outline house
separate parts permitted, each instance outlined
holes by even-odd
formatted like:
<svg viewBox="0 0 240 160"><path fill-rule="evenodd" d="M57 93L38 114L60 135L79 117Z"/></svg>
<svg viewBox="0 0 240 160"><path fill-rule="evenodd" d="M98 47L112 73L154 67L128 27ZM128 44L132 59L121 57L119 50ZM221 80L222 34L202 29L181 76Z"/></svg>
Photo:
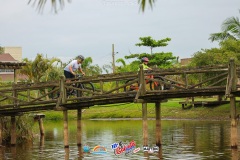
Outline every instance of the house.
<svg viewBox="0 0 240 160"><path fill-rule="evenodd" d="M25 63L22 63L13 58L9 53L5 54L0 54L0 80L3 81L12 81L12 82L21 77L15 77L15 73L16 69L20 69L24 64L25 66Z"/></svg>
<svg viewBox="0 0 240 160"><path fill-rule="evenodd" d="M22 60L22 47L8 46L6 47L2 47L3 49L3 53L9 53L13 58L19 62L23 61Z"/></svg>
<svg viewBox="0 0 240 160"><path fill-rule="evenodd" d="M181 66L185 66L189 64L191 62L192 58L183 58L183 60L182 58L180 62Z"/></svg>

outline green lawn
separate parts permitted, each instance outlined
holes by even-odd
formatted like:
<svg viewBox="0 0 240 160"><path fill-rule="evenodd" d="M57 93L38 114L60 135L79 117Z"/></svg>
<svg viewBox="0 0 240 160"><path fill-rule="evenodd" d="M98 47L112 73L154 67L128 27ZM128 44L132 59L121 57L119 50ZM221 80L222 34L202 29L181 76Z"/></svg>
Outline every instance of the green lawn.
<svg viewBox="0 0 240 160"><path fill-rule="evenodd" d="M218 106L212 107L214 106L207 106L203 107L201 106L197 107L193 107L186 109L182 109L180 102L185 101L185 99L177 98L179 99L169 99L167 102L161 103L161 117L165 119L200 119L227 120L229 119L230 111L230 105L226 104ZM98 106L94 106L87 109L82 110L82 118L85 119L113 118L142 118L142 103L125 103L123 104L115 104ZM62 119L63 115L62 111L46 111L48 112L43 112L46 116L45 120L58 120ZM147 103L148 118L155 118L155 103ZM77 112L74 110L68 112L69 114L68 119L76 119ZM195 101L215 101L217 98L195 98ZM239 103L237 103L237 112L239 109Z"/></svg>

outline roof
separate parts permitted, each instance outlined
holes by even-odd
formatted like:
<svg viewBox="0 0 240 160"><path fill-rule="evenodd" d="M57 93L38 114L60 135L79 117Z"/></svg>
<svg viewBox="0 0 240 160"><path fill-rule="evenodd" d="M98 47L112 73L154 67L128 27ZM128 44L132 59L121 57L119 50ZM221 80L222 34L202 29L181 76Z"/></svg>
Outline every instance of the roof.
<svg viewBox="0 0 240 160"><path fill-rule="evenodd" d="M11 55L7 53L8 54L0 54L0 69L19 69L26 65L26 63L20 62L14 59Z"/></svg>
<svg viewBox="0 0 240 160"><path fill-rule="evenodd" d="M6 54L0 54L0 62L16 62L18 61L14 59L9 53L4 53Z"/></svg>

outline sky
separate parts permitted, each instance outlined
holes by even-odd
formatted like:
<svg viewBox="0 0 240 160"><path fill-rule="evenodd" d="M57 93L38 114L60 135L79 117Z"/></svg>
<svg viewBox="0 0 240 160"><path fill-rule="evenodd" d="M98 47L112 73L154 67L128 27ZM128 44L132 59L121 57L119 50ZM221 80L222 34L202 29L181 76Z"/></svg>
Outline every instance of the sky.
<svg viewBox="0 0 240 160"><path fill-rule="evenodd" d="M202 49L208 49L218 47L218 43L208 40L210 33L221 32L221 25L225 19L233 16L239 18L240 0L157 0L152 8L147 4L145 11L141 12L139 8L138 0L72 0L70 4L66 1L63 9L59 9L57 13L52 12L50 2L47 3L42 13L39 13L35 6L28 4L28 0L0 0L0 46L4 47L11 46L17 46L22 47L22 58L34 59L39 52L49 58L57 57L66 62L80 54L93 59L93 64L98 64L100 67L105 64L111 64L112 60L112 45L114 43L115 59L122 58L126 55L137 53L151 52L148 47L139 47L134 45L140 42L139 37L151 36L155 40L167 38L172 38L166 47L153 48L153 52L172 52L174 56L179 56L180 59L185 58L189 58Z"/></svg>

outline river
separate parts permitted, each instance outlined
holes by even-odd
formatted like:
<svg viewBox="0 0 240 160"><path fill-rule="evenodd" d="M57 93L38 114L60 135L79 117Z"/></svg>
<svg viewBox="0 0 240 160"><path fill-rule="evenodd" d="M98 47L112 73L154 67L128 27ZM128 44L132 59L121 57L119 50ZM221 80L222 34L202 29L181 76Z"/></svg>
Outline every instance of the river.
<svg viewBox="0 0 240 160"><path fill-rule="evenodd" d="M225 160L238 159L239 155L239 150L231 150L230 145L230 121L209 121L187 120L162 120L162 148L153 150L155 146L155 120L148 120L148 147L145 152L143 151L142 124L142 120L82 120L82 143L85 148L89 147L91 149L89 153L83 151L83 147L77 147L76 135L77 121L69 121L69 149L64 149L63 132L63 121L44 121L44 125L45 133L44 140L41 141L40 137L36 138L32 144L19 144L15 147L0 147L0 155L1 159L6 160L69 160L92 159L96 160L101 159L107 160L116 159L149 159L184 160ZM127 149L114 153L114 149L116 149L116 145L123 144L122 146L128 146L129 152L127 155ZM35 129L38 133L38 124L36 122ZM99 146L100 150L94 150L95 146ZM82 154L78 154L80 150ZM137 148L141 149L138 152Z"/></svg>

